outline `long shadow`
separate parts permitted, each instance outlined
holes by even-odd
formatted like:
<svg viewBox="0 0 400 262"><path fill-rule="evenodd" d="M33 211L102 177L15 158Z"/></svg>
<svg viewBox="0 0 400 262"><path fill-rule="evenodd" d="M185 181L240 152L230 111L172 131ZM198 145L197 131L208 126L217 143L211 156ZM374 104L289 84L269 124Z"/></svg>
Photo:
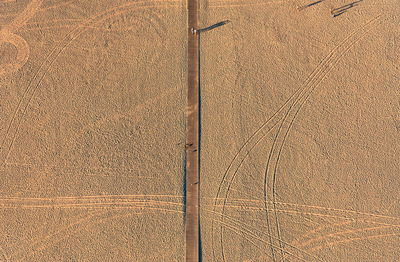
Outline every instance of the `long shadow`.
<svg viewBox="0 0 400 262"><path fill-rule="evenodd" d="M187 162L186 151L184 147L183 164L183 175L184 173L183 180L183 207L185 208L184 213L184 220L186 219L187 195L187 165L186 160Z"/></svg>
<svg viewBox="0 0 400 262"><path fill-rule="evenodd" d="M315 2L314 2L307 5L302 6L297 9L302 10L307 8L318 4L326 0L320 0Z"/></svg>
<svg viewBox="0 0 400 262"><path fill-rule="evenodd" d="M359 3L363 1L364 0L358 0L340 7L331 10L331 13L334 18L335 17L339 16L346 12L350 9L354 7L358 6Z"/></svg>
<svg viewBox="0 0 400 262"><path fill-rule="evenodd" d="M195 30L192 32L197 33L198 49L198 106L198 175L198 182L201 186L200 180L201 181L200 169L201 167L201 152L202 146L201 148L202 128L202 105L201 74L201 33L209 31L226 24L230 22L231 21L227 20L220 22L205 28ZM198 221L198 229L199 235L198 233L199 240L198 238L199 247L198 245L199 251L199 262L203 261L202 260L202 247L201 230L200 209L198 213L199 214ZM201 196L200 194L201 190L198 190L199 197L198 198L201 202ZM199 206L200 208L200 201Z"/></svg>
<svg viewBox="0 0 400 262"><path fill-rule="evenodd" d="M199 262L202 262L202 253L203 255L202 250L202 240L201 235L200 222L199 223ZM200 217L199 220L200 221Z"/></svg>
<svg viewBox="0 0 400 262"><path fill-rule="evenodd" d="M231 20L224 20L226 21L222 21L218 23L212 25L208 27L197 30L197 32L204 32L212 30L216 28L224 25L231 22L229 21ZM199 37L200 39L200 34ZM322 1L324 0L320 0Z"/></svg>
<svg viewBox="0 0 400 262"><path fill-rule="evenodd" d="M201 94L201 45L200 32L198 35L198 121L198 175L198 182L200 186L201 184L200 182L201 178L200 173L201 165L200 167L201 161L201 146L202 124L202 106L201 101L202 103ZM202 251L201 230L200 215L200 211L199 209L198 216L198 233L199 231L198 237L199 237L198 241L199 255L199 262L203 261L202 260ZM201 197L200 193L201 191L200 189L198 190L199 198L198 196L199 202L199 208L200 206Z"/></svg>

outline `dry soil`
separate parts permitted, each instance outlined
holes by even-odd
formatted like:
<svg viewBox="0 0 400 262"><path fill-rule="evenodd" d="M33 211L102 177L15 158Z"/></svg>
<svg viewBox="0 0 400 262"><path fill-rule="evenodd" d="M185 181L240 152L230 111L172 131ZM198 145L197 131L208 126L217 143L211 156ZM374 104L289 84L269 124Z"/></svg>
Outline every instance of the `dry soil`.
<svg viewBox="0 0 400 262"><path fill-rule="evenodd" d="M199 0L199 27L203 28L225 20L232 22L200 34L200 97L201 101L200 192L201 255L203 261L228 262L283 261L400 261L400 11L399 0L365 0L361 1L333 0ZM103 0L0 0L0 261L185 261L185 163L188 93L188 14L186 1L176 0L145 1Z"/></svg>

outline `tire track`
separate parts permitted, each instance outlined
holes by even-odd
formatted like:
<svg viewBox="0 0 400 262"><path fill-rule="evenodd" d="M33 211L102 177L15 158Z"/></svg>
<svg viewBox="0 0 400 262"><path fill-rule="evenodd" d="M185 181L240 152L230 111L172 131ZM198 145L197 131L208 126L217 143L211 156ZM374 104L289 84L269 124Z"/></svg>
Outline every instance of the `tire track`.
<svg viewBox="0 0 400 262"><path fill-rule="evenodd" d="M218 215L228 218L227 219L231 226L233 225L236 226L237 232L240 232L240 235L248 234L255 235L256 232L262 235L266 235L269 237L276 238L256 228L249 226L242 222L241 222L233 217L225 214L218 213ZM295 246L290 244L291 243L286 243L289 247L296 251L300 253L321 261L321 259L312 254L307 252L307 251ZM230 225L220 220L216 220L216 222L218 222L222 224L228 225ZM206 210L209 212L214 214L213 210L209 209L211 210ZM272 258L274 257L273 256L269 254L266 255L268 255ZM268 241L264 239L263 243L267 242ZM288 254L292 253L286 252L284 253ZM280 249L277 245L276 248ZM301 259L305 261L307 260Z"/></svg>
<svg viewBox="0 0 400 262"><path fill-rule="evenodd" d="M382 15L379 15L362 26L355 31L340 44L335 48L335 52L331 52L328 59L326 60L325 67L318 70L314 77L310 78L309 85L306 85L304 94L294 101L292 105L289 108L282 121L274 140L266 166L264 178L264 195L265 201L272 199L274 204L276 201L276 181L278 165L285 142L296 118L302 107L311 95L313 92L324 79L329 72L333 69L335 65L347 51L373 28L372 26L378 19ZM274 212L275 222L275 229L279 239L281 235L281 231L279 223L278 214ZM285 132L282 132L284 124L292 112L295 112ZM270 163L274 157L274 166L270 175L268 172ZM281 133L283 137L280 143L277 147L277 151L275 151L275 147L278 143ZM268 194L268 184L273 186L270 194ZM361 35L357 38L359 32ZM297 109L294 106L299 105ZM268 181L269 176L272 178ZM280 245L283 248L282 242ZM282 257L283 259L283 253L281 253Z"/></svg>
<svg viewBox="0 0 400 262"><path fill-rule="evenodd" d="M16 61L12 63L0 65L0 75L7 75L18 71L21 67L25 65L28 60L30 53L30 48L28 44L25 39L15 33L29 21L35 14L44 1L42 0L31 0L22 12L16 17L8 24L4 26L0 29L0 46L4 43L9 43L14 46L17 50L17 54Z"/></svg>
<svg viewBox="0 0 400 262"><path fill-rule="evenodd" d="M343 209L320 206L310 205L309 205L285 202L278 202L278 201L274 203L277 204L285 206L291 206L305 208L321 210L329 211L333 211L343 213L347 213L357 215L359 215L365 218L366 217L384 218L388 219L397 220L400 222L400 217L384 215L377 214L373 213L369 213L358 211L347 209ZM240 204L247 203L265 204L263 203L266 201L254 199L232 198L229 201ZM273 204L273 202L272 201L268 201L269 204ZM209 198L210 200L214 200L214 198ZM226 198L221 198L219 199L223 200Z"/></svg>
<svg viewBox="0 0 400 262"><path fill-rule="evenodd" d="M209 8L223 8L240 7L257 6L283 4L287 4L291 2L290 0L276 1L258 1L260 2L254 1L246 1L230 0L227 0L223 1L219 1L213 2L209 4Z"/></svg>
<svg viewBox="0 0 400 262"><path fill-rule="evenodd" d="M106 213L106 211L97 211L88 214L82 217L83 216L78 216L74 219L68 225L61 227L49 234L43 234L39 236L39 235L31 239L27 238L21 240L26 243L23 246L21 242L18 243L17 251L11 252L9 257L18 258L25 250L34 249L34 246L39 244L45 240L50 238L50 236L55 236L60 233L64 233L64 238L70 235L75 232L68 232L68 230L74 226L84 225L87 222L94 218Z"/></svg>
<svg viewBox="0 0 400 262"><path fill-rule="evenodd" d="M393 228L393 226L375 226L373 227L368 227L357 229L353 229L342 231L341 231L334 233L326 234L316 238L314 238L304 242L300 245L299 246L303 247L307 247L312 246L315 242L319 243L318 242L326 240L330 238L335 238L339 236L340 237L344 235L348 235L359 232L363 232L374 231L380 229L386 229Z"/></svg>
<svg viewBox="0 0 400 262"><path fill-rule="evenodd" d="M0 202L11 201L19 201L23 202L34 201L47 201L51 202L64 201L68 201L79 200L84 201L88 200L95 201L102 199L112 199L110 200L117 199L128 199L126 200L134 199L157 198L175 198L182 199L185 197L181 195L156 194L128 195L121 194L119 195L95 195L75 196L53 197L52 198L36 197L6 197L0 198Z"/></svg>
<svg viewBox="0 0 400 262"><path fill-rule="evenodd" d="M66 198L57 198L58 202L63 201L71 202L69 200L83 200L88 203L66 203L61 205L52 199L54 203L39 206L31 204L26 207L31 208L69 208L78 209L80 208L106 210L92 213L83 218L79 218L68 225L61 228L58 228L56 232L52 232L50 235L34 238L26 245L25 249L36 249L28 255L23 255L23 250L19 245L19 252L11 256L19 258L21 255L21 260L32 255L36 252L59 242L68 237L75 232L79 231L83 226L89 224L90 226L97 224L106 220L115 218L117 216L101 218L102 215L107 214L112 210L123 211L130 211L137 210L141 212L149 211L158 212L163 212L179 214L183 214L183 202L177 202L160 201L150 200L144 200L142 199L138 201L126 200L122 202L118 201L98 202L97 203L93 202L102 199L95 196L91 196L84 199ZM171 195L172 196L181 200L183 197ZM21 202L27 202L27 199L18 199ZM31 202L38 199L28 199ZM165 195L162 197L172 197L169 195ZM24 208L20 202L18 206ZM4 204L2 204L0 208L4 208ZM139 214L137 212L128 215ZM161 195L152 195L158 197ZM47 245L45 241L51 241L47 243ZM120 198L116 198L115 199L120 200ZM57 238L58 234L61 236ZM151 196L150 194L145 197Z"/></svg>
<svg viewBox="0 0 400 262"><path fill-rule="evenodd" d="M4 166L11 150L12 146L15 141L22 119L26 112L27 108L37 89L40 85L43 79L53 63L69 44L79 37L83 33L86 31L85 26L95 25L109 18L116 16L135 10L143 8L159 7L178 6L176 1L165 0L161 2L154 2L154 5L147 2L139 2L127 3L107 10L95 15L73 29L64 37L60 44L53 49L42 64L28 85L15 111L5 134L0 151L0 163ZM11 129L14 129L14 135L8 137ZM139 4L144 4L141 6L136 6ZM41 71L43 71L40 76L39 75ZM6 140L10 140L8 144ZM166 3L166 5L162 6L162 5ZM151 19L149 23L152 23ZM160 24L157 28L161 26Z"/></svg>
<svg viewBox="0 0 400 262"><path fill-rule="evenodd" d="M232 226L232 225L220 220L214 219L213 221L220 223L224 227L232 229L233 231L237 233L241 236L243 237L243 233L244 234L250 235L253 239L256 239L261 242L265 245L270 245L270 243L262 238L258 236L254 233L250 231L246 230L242 230L236 226ZM285 253L291 256L299 259L306 262L307 260L304 259L290 252L285 250ZM272 258L273 260L273 256L269 254L265 254L268 256ZM278 249L279 249L279 246L273 246Z"/></svg>
<svg viewBox="0 0 400 262"><path fill-rule="evenodd" d="M360 217L347 215L339 213L340 214L334 213L324 213L315 211L305 210L301 210L293 208L276 208L277 212L290 213L305 215L311 215L323 217L327 217L340 219L344 219L349 221L358 222L372 223L373 224L388 225L396 227L399 227L400 225L399 221L383 220L371 217ZM226 208L233 208L238 209L249 210L260 211L265 210L265 206L255 206L233 205L225 205ZM267 208L271 211L275 210L272 208ZM334 225L339 225L337 224L331 224ZM218 206L223 206L222 204ZM213 206L212 204L208 206Z"/></svg>
<svg viewBox="0 0 400 262"><path fill-rule="evenodd" d="M83 229L86 230L92 226L102 223L106 222L108 220L113 220L134 215L139 215L143 213L134 213L130 213L126 214L116 215L109 217L106 216L99 219L98 215L92 219L94 220L81 221L85 224L79 223L77 228L73 228L74 224L68 228L69 232L65 233L61 231L55 233L51 235L46 236L41 242L45 241L49 241L48 243L44 242L45 243L35 243L37 247L30 253L23 255L18 254L18 261L24 261L33 255L38 251L42 251L60 242L69 237L74 233L80 231L83 225L88 225ZM183 214L183 210L179 212L175 210L164 209L164 211L176 213ZM59 234L64 233L63 236ZM104 215L107 214L105 211ZM57 238L58 234L60 236ZM72 232L71 230L72 227Z"/></svg>
<svg viewBox="0 0 400 262"><path fill-rule="evenodd" d="M338 45L334 47L331 51L311 73L307 78L301 88L297 89L281 107L258 129L246 141L233 158L223 176L216 194L216 199L220 198L221 191L225 191L224 195L226 200L229 190L229 186L232 182L235 175L236 171L233 172L233 175L230 174L233 166L239 161L239 166L236 170L237 170L246 157L260 140L265 137L272 128L283 118L280 127L273 143L273 148L271 149L266 168L265 176L267 176L268 172L269 163L272 162L271 158L274 154L274 149L282 129L283 124L288 117L289 113L293 112L292 109L304 96L310 88L309 85L313 83L321 74L320 72L325 72L325 76L332 67L328 67L331 61L339 51L342 46L346 45L351 38L364 28L379 18L379 16L368 22L359 29L351 33ZM229 180L227 189L223 188L224 181ZM215 236L215 232L216 230L214 225L212 225L212 235ZM215 237L222 239L222 230L220 230L220 235ZM275 121L272 127L267 126L272 122L270 121ZM284 112L284 116L278 117ZM252 145L252 144L255 139L256 144ZM220 248L223 255L223 247ZM216 255L214 251L214 259L216 259ZM213 247L216 248L215 243L213 243ZM287 106L286 114L284 110ZM274 189L273 191L276 196L276 192ZM217 200L215 200L215 205L217 204ZM263 136L263 132L267 133ZM240 155L244 153L244 157ZM250 147L247 151L247 147ZM223 212L223 206L222 208L222 214Z"/></svg>
<svg viewBox="0 0 400 262"><path fill-rule="evenodd" d="M340 227L344 225L349 225L355 222L352 221L346 221L344 222L327 224L327 225L320 226L314 229L307 232L295 240L290 243L293 245L300 245L302 244L300 240L304 240L310 237L311 236L310 240L311 238L312 240L312 235L314 235L314 234L318 237L319 232L324 231L322 230L327 229L335 227Z"/></svg>
<svg viewBox="0 0 400 262"><path fill-rule="evenodd" d="M261 142L278 123L271 123L272 121L276 121L277 116L296 94L296 91L285 103L281 108L277 111L259 128L256 131L241 147L235 155L229 165L223 176L218 188L216 196L214 199L214 205L217 206L218 200L222 200L223 203L226 203L229 191L232 183L239 169L245 160L254 148L260 142ZM215 233L216 230L214 225L212 225L212 235L215 235L219 233ZM227 188L225 190L223 187L225 182L228 182ZM220 196L222 191L225 191L223 199ZM220 231L221 237L216 237L222 239L222 227ZM213 246L215 250L214 237L213 239ZM214 259L217 257L213 250ZM222 207L221 213L224 213L224 208ZM221 247L221 251L223 255L223 247ZM236 168L234 167L237 161L238 161ZM232 170L234 170L232 174Z"/></svg>
<svg viewBox="0 0 400 262"><path fill-rule="evenodd" d="M6 206L7 204L13 206L23 205L27 205L42 204L43 208L52 208L54 205L63 203L67 205L70 204L78 204L84 202L83 204L91 205L96 204L108 204L111 206L115 206L116 203L121 203L119 204L125 205L128 203L134 203L132 204L148 201L148 203L154 203L154 202L162 204L167 203L171 203L171 205L180 206L183 202L183 196L175 195L100 195L96 196L68 197L42 198L24 198L18 197L0 198L0 205ZM169 198L175 202L158 200L156 199L164 199L168 199Z"/></svg>
<svg viewBox="0 0 400 262"><path fill-rule="evenodd" d="M389 233L387 234L382 234L370 236L354 238L343 240L336 241L323 246L320 246L310 249L311 252L314 252L321 249L326 247L330 247L338 245L345 243L356 241L363 240L373 239L386 237L393 236L400 236L400 233Z"/></svg>
<svg viewBox="0 0 400 262"><path fill-rule="evenodd" d="M218 189L216 198L219 197L223 182L226 180L232 167L236 160L240 157L240 153L244 152L246 147L254 139L258 142L268 134L269 132L278 122L272 125L272 127L268 128L268 124L272 121L278 118L278 114L281 113L284 108L289 105L292 99L294 100L289 108L283 118L287 118L288 112L292 108L293 104L301 98L301 93L306 89L309 82L313 80L318 74L320 68L330 61L332 56L341 45L338 45L328 54L318 66L317 68L313 70L306 80L303 88L300 88L294 92L284 104L258 129L256 131L243 145L228 166L227 170L223 176L222 180ZM238 162L242 163L244 158L249 154L256 144L247 149L244 157ZM265 136L261 135L260 140L256 139L256 138L261 131L266 131ZM346 36L345 40L341 42L344 43L356 33L354 32L347 37ZM230 183L233 181L234 175L233 178L229 179ZM229 185L227 190L229 192ZM275 139L277 139L277 135ZM279 121L280 119L276 120Z"/></svg>
<svg viewBox="0 0 400 262"><path fill-rule="evenodd" d="M276 209L277 212L282 213L294 214L315 216L318 217L325 217L335 219L343 219L347 221L348 222L360 222L381 225L395 227L399 227L400 229L400 224L395 224L392 222L383 221L366 219L364 218L360 218L347 216L340 214L330 214L314 212L292 209ZM225 205L226 208L232 208L237 209L248 210L252 212L258 212L265 211L264 207L251 206L231 205ZM275 209L271 208L268 210L272 211ZM339 222L342 223L344 222Z"/></svg>
<svg viewBox="0 0 400 262"><path fill-rule="evenodd" d="M322 235L319 239L318 237L313 238L312 242L316 242L330 237L333 238L333 237L348 234L353 234L359 232L368 232L373 230L382 229L393 229L400 230L400 224L391 224L382 222L356 218L348 217L341 215L330 215L318 213L313 213L294 210L277 210L277 212L284 213L296 213L302 215L312 215L318 217L326 217L338 219L345 219L347 223L362 222L369 224L375 224L381 226L377 226L368 228L362 228L351 230L343 231L335 233ZM309 247L306 245L300 245L290 244L290 246L296 247L298 251L302 250L305 246L309 250L316 250L325 248L335 244L336 243L349 242L353 239L359 240L363 239L374 238L374 236L365 236L362 238L351 238L351 240L339 241L331 241L325 244L314 247L313 246ZM226 206L228 207L246 209L253 211L262 211L263 208L252 207L236 206ZM277 250L281 250L279 246L274 246ZM284 250L285 258L289 257ZM243 233L239 228L237 231ZM278 239L277 237L273 237L273 239ZM224 215L229 218L230 216ZM307 250L305 253L309 253ZM284 242L286 245L288 243ZM343 224L342 222L339 224Z"/></svg>
<svg viewBox="0 0 400 262"><path fill-rule="evenodd" d="M381 230L388 229L395 229L400 230L399 226L387 225L380 225L382 226L366 227L346 230L333 233L322 234L321 236L315 236L311 238L304 242L300 243L300 241L297 241L298 244L296 246L310 250L315 249L313 248L321 249L329 247L331 243L336 243L335 239L339 238L343 238L347 235L349 235L360 232L361 233L368 233L371 231ZM327 243L317 245L320 242L325 242ZM356 221L351 221L351 223L354 223L358 221ZM369 237L367 236L362 236L365 237ZM339 224L343 224L345 223L341 223ZM352 239L354 238L349 238Z"/></svg>

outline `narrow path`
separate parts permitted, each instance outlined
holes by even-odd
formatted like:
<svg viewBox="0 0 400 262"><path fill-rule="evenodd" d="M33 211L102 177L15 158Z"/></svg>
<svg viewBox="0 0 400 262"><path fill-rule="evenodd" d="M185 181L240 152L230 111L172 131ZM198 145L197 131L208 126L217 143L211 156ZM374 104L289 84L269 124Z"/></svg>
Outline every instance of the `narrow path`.
<svg viewBox="0 0 400 262"><path fill-rule="evenodd" d="M186 176L186 212L185 223L186 245L186 262L198 262L200 257L199 220L199 164L200 160L199 155L200 138L199 129L200 110L199 95L199 56L198 35L191 30L198 28L198 0L188 0L188 88L188 93L186 115L187 119L186 138L186 168L185 172Z"/></svg>

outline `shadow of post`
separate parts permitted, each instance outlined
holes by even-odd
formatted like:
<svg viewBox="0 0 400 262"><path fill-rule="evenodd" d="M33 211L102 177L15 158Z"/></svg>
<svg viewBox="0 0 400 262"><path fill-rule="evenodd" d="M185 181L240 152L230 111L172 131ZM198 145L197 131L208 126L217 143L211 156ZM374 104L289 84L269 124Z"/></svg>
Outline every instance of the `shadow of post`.
<svg viewBox="0 0 400 262"><path fill-rule="evenodd" d="M358 6L359 3L363 1L364 0L358 0L340 7L332 9L331 12L332 16L335 17L339 16L346 12L350 9L356 6Z"/></svg>
<svg viewBox="0 0 400 262"><path fill-rule="evenodd" d="M298 7L298 10L302 10L307 8L318 4L326 0L320 0L300 7Z"/></svg>

